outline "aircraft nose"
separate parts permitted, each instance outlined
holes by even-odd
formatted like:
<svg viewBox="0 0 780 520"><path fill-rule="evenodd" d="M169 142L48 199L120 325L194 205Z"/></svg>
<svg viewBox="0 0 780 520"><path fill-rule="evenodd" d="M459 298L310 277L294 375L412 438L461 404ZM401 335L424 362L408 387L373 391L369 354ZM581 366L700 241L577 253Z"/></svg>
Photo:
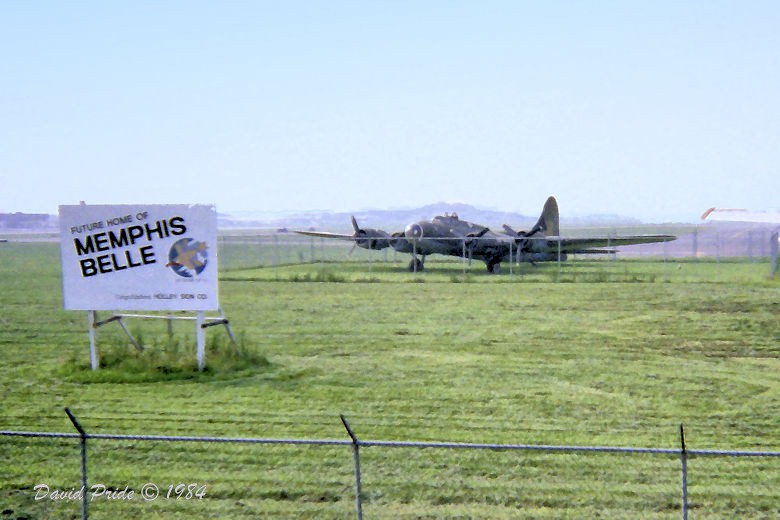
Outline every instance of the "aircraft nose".
<svg viewBox="0 0 780 520"><path fill-rule="evenodd" d="M423 228L419 224L415 223L407 225L405 229L404 234L407 238L417 239L421 239L423 236Z"/></svg>

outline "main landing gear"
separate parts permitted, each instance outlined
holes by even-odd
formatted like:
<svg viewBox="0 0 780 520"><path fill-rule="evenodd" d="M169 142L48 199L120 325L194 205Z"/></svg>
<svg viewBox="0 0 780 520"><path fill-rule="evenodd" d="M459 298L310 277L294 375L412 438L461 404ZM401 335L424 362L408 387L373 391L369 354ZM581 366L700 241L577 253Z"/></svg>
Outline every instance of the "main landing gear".
<svg viewBox="0 0 780 520"><path fill-rule="evenodd" d="M421 258L413 257L409 264L408 268L410 272L419 272L423 271L424 267L424 256Z"/></svg>
<svg viewBox="0 0 780 520"><path fill-rule="evenodd" d="M500 263L498 261L488 260L486 263L487 272L495 274L499 274L501 271Z"/></svg>

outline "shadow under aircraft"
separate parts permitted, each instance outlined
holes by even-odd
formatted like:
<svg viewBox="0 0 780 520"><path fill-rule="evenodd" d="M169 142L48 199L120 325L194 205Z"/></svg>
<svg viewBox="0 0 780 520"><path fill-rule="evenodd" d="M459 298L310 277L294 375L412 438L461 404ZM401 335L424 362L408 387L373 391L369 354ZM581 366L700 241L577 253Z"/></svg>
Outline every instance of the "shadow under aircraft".
<svg viewBox="0 0 780 520"><path fill-rule="evenodd" d="M487 227L460 219L456 214L435 217L429 221L420 221L408 224L403 232L389 233L380 229L361 228L352 216L352 224L355 231L352 235L314 231L294 231L303 235L353 241L357 247L373 250L379 250L390 247L399 252L412 254L409 271L418 272L423 270L426 257L432 253L485 261L488 272L499 273L501 262L525 262L564 261L569 254L614 254L617 246L670 241L678 238L673 235L637 235L614 237L564 238L560 236L558 204L555 198L550 196L545 203L542 213L535 225L529 231L516 231L507 225L503 225L503 233L495 233Z"/></svg>

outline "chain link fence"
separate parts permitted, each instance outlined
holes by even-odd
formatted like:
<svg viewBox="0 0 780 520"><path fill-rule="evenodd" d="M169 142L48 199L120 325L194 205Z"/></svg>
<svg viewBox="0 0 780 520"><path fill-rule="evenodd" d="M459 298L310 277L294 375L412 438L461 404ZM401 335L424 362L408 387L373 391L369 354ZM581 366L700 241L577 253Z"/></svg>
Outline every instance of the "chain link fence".
<svg viewBox="0 0 780 520"><path fill-rule="evenodd" d="M2 471L9 488L0 498L6 503L2 518L150 518L233 517L368 518L775 518L780 512L780 451L699 450L687 448L682 425L675 448L531 445L363 440L343 417L344 439L291 439L108 434L87 432L66 408L77 432L65 433L1 431L3 451L8 462ZM47 468L38 482L30 477L40 465Z"/></svg>
<svg viewBox="0 0 780 520"><path fill-rule="evenodd" d="M610 262L621 259L640 260L657 260L663 263L715 263L736 261L770 266L777 259L777 231L771 228L713 227L702 226L681 231L674 228L652 228L652 234L675 234L678 238L672 241L618 247L615 254L589 255L570 254L563 262L545 262L532 265L527 262L516 262L517 246L512 246L512 261L502 263L502 273L512 275L533 275L546 270L561 273L585 269L589 272L610 272ZM220 268L223 272L258 268L275 270L276 276L287 277L286 268L307 264L321 267L333 263L353 265L365 275L388 271L407 271L411 256L388 247L380 250L369 250L354 246L354 241L307 237L288 232L231 234L226 232L221 234L219 248ZM469 260L463 239L435 239L443 243L451 242L454 249L463 248L461 257L435 255L426 263L425 270L440 268L456 275L486 272L482 260ZM580 229L576 236L619 236L638 232L634 229L622 230L594 230Z"/></svg>

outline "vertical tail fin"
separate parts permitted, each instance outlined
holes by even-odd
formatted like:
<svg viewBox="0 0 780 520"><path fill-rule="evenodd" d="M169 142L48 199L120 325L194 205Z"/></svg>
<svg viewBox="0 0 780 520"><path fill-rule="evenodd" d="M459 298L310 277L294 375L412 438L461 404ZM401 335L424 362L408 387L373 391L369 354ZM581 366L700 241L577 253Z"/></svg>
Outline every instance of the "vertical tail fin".
<svg viewBox="0 0 780 520"><path fill-rule="evenodd" d="M544 231L546 236L560 236L559 225L559 212L557 202L554 196L549 196L544 206L541 218L545 220L545 227Z"/></svg>
<svg viewBox="0 0 780 520"><path fill-rule="evenodd" d="M540 231L542 232L544 236L559 236L559 215L557 202L554 196L550 196L546 201L543 208L542 213L537 222L533 227L525 236L530 236Z"/></svg>

